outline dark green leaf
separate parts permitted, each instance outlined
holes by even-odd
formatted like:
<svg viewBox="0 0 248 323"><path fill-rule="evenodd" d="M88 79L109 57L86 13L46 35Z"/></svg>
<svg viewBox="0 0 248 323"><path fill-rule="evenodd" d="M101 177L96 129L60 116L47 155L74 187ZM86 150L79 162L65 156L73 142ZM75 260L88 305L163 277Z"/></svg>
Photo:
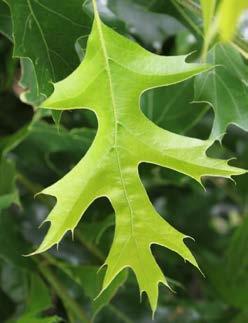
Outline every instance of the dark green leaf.
<svg viewBox="0 0 248 323"><path fill-rule="evenodd" d="M142 101L142 109L149 118L159 126L167 130L175 132L175 133L184 134L193 127L196 122L201 118L208 108L204 105L198 106L192 103L194 92L193 80L188 80L180 84L176 84L169 87L159 88L151 90L144 94Z"/></svg>
<svg viewBox="0 0 248 323"><path fill-rule="evenodd" d="M219 44L210 50L207 61L212 64L216 65L215 69L196 77L195 88L195 101L203 101L209 104L214 109L215 117L214 123L211 135L212 138L217 138L224 135L229 124L234 124L247 131L248 127L248 68L237 51L230 45Z"/></svg>
<svg viewBox="0 0 248 323"><path fill-rule="evenodd" d="M82 12L82 0L60 1L59 6L57 0L6 0L11 10L13 24L14 44L14 56L19 57L27 57L31 60L23 62L30 65L23 70L28 70L28 74L37 80L33 85L38 89L30 88L31 94L26 97L26 101L31 99L31 102L36 104L44 100L44 98L51 94L53 90L52 82L62 79L72 71L79 63L75 49L75 42L80 36L89 34L89 18ZM29 76L23 76L24 80Z"/></svg>

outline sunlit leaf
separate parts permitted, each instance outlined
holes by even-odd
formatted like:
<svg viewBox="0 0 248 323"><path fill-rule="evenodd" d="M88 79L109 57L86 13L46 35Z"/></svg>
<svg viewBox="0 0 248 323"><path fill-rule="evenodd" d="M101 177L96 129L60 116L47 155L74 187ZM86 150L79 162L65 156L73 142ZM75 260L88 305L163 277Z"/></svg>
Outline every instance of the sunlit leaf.
<svg viewBox="0 0 248 323"><path fill-rule="evenodd" d="M141 292L147 293L153 311L156 309L159 283L168 284L153 256L150 248L152 244L158 244L174 251L197 267L195 259L183 241L187 236L177 231L162 218L154 209L145 191L138 174L138 165L142 162L157 164L185 174L200 182L203 176L221 176L229 178L233 175L243 174L243 170L228 165L226 161L208 158L205 152L213 142L194 139L174 134L160 128L146 118L141 111L139 105L139 97L146 89L177 83L210 68L209 65L189 64L185 62L185 56L163 57L150 53L129 40L121 36L103 24L98 15L94 0L95 18L85 57L81 65L68 77L55 85L55 92L42 106L51 109L73 109L86 108L92 110L97 115L99 126L95 140L85 156L66 176L42 192L56 197L57 203L47 219L51 224L45 239L35 253L43 252L59 242L67 231L73 231L87 208L99 197L108 197L116 213L116 225L114 241L105 263L107 268L102 291L106 289L117 275L126 267L130 267L135 272Z"/></svg>

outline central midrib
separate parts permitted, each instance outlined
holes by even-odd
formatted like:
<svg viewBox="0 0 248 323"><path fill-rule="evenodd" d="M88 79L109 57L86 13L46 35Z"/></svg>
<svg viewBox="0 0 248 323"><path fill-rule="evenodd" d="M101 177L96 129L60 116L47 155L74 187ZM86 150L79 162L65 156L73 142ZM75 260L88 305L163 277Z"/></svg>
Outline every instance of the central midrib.
<svg viewBox="0 0 248 323"><path fill-rule="evenodd" d="M125 180L122 171L121 163L119 155L117 142L118 132L118 120L116 104L114 92L113 87L112 79L109 62L109 58L105 44L105 42L100 19L98 14L97 7L95 0L93 0L94 11L95 13L95 18L99 35L100 42L105 62L107 75L108 76L110 92L111 99L114 118L114 144L113 148L115 152L117 163L121 181L123 191L129 210L130 215L131 233L132 237L133 235L133 214L134 214L131 203L128 196Z"/></svg>

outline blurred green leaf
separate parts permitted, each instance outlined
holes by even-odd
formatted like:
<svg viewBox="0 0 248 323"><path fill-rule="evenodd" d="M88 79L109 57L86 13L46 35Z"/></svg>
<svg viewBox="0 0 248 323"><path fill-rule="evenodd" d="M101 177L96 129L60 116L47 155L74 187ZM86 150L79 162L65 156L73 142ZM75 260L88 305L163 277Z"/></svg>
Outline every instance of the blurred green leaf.
<svg viewBox="0 0 248 323"><path fill-rule="evenodd" d="M40 178L41 173L48 169L54 173L60 175L62 175L74 166L86 152L94 138L95 134L95 130L84 128L76 128L69 131L61 126L59 129L55 125L49 124L43 121L39 121L31 124L28 128L28 133L25 140L16 148L14 152L17 156L16 162L20 170L31 178L36 175ZM30 155L30 147L33 147L33 151ZM29 165L33 165L32 169ZM39 164L39 168L35 167Z"/></svg>
<svg viewBox="0 0 248 323"><path fill-rule="evenodd" d="M130 0L108 0L108 7L115 13L118 18L124 22L129 33L141 40L143 44L156 50L159 51L161 50L164 42L167 38L173 36L184 29L183 25L179 21L172 17L164 13L157 13L147 9L146 7L136 3ZM146 23L143 22L150 22Z"/></svg>
<svg viewBox="0 0 248 323"><path fill-rule="evenodd" d="M2 2L4 1L2 0L0 2L0 33L1 33L11 40L12 40L12 26L10 12L9 8L6 3Z"/></svg>
<svg viewBox="0 0 248 323"><path fill-rule="evenodd" d="M218 44L209 51L207 61L212 64L217 65L214 69L207 72L196 77L195 88L195 101L205 102L211 106L214 110L215 118L211 135L211 138L219 138L224 135L229 124L234 124L247 131L248 129L248 77L248 68L237 51L230 45Z"/></svg>
<svg viewBox="0 0 248 323"><path fill-rule="evenodd" d="M16 266L17 268L21 268L27 270L34 270L35 266L31 258L26 258L22 255L24 255L28 249L28 245L22 236L21 232L19 231L19 227L18 223L14 217L9 212L5 211L0 214L0 258L9 263Z"/></svg>
<svg viewBox="0 0 248 323"><path fill-rule="evenodd" d="M9 262L5 262L2 267L1 269L1 273L0 280L2 290L6 293L11 300L18 306L15 307L19 310L22 310L26 300L28 293L28 276L29 276L27 272L23 267L22 269L22 264L18 268L18 264L14 264L14 265ZM12 315L15 313L11 313Z"/></svg>
<svg viewBox="0 0 248 323"><path fill-rule="evenodd" d="M114 221L114 216L115 215L111 214L101 221L96 221L91 223L83 222L79 224L79 229L83 238L87 241L93 243L99 243L101 238L104 233L109 227L114 226L115 220Z"/></svg>
<svg viewBox="0 0 248 323"><path fill-rule="evenodd" d="M0 211L9 207L12 203L19 204L20 204L18 194L15 183L16 177L16 172L15 167L13 162L8 160L4 158L0 158Z"/></svg>
<svg viewBox="0 0 248 323"><path fill-rule="evenodd" d="M225 256L221 261L216 259L215 262L207 263L206 268L206 272L209 278L223 300L232 305L239 308L246 309L248 300L248 278L247 274L248 266L248 259L247 255L248 249L248 218L246 217L239 227L235 232L230 242L229 248Z"/></svg>
<svg viewBox="0 0 248 323"><path fill-rule="evenodd" d="M143 95L141 103L142 109L147 117L159 126L167 130L180 134L184 134L194 126L197 121L201 118L207 110L207 106L203 104L199 106L192 104L194 93L194 79L186 80L181 84L177 84L166 87L154 89L147 92Z"/></svg>
<svg viewBox="0 0 248 323"><path fill-rule="evenodd" d="M104 277L104 272L102 269L100 272L98 267L90 266L70 266L62 266L62 269L78 284L82 287L84 291L86 296L89 297L92 302L92 316L95 317L103 307L109 304L111 300L115 295L120 287L124 284L127 278L128 272L125 270L118 274L108 288L99 295L101 291Z"/></svg>
<svg viewBox="0 0 248 323"><path fill-rule="evenodd" d="M42 280L36 275L31 275L31 278L29 294L27 300L26 308L24 313L18 318L17 323L56 323L62 321L58 317L52 316L54 317L44 317L41 312L48 309L52 306L52 302L49 290Z"/></svg>

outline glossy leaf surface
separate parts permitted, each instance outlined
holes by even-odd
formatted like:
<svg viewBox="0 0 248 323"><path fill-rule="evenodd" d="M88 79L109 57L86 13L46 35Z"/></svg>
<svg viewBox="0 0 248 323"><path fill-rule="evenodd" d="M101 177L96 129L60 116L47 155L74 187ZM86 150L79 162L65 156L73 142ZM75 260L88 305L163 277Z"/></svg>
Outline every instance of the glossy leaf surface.
<svg viewBox="0 0 248 323"><path fill-rule="evenodd" d="M42 192L56 197L57 203L47 219L51 224L48 233L36 253L43 252L59 242L67 231L73 231L86 210L97 198L108 197L116 214L116 225L114 241L105 263L107 270L103 285L103 290L107 288L116 275L126 267L131 267L136 275L141 292L147 292L151 306L154 312L157 303L159 283L168 284L163 274L156 263L150 249L151 244L159 244L176 252L197 267L197 263L183 241L187 236L176 230L159 216L153 207L139 178L138 166L141 162L154 163L184 173L200 182L202 176L208 175L229 177L243 173L243 171L230 166L224 161L207 158L205 151L212 144L211 140L206 142L177 135L157 127L142 114L139 105L139 99L142 92L150 88L168 85L182 81L209 68L209 65L187 64L184 56L172 57L161 57L146 51L134 43L119 35L102 23L95 6L95 19L92 32L89 39L85 58L80 66L66 79L56 84L54 94L44 103L44 107L51 109L73 109L86 108L95 112L98 120L98 131L94 142L86 155L66 176Z"/></svg>

